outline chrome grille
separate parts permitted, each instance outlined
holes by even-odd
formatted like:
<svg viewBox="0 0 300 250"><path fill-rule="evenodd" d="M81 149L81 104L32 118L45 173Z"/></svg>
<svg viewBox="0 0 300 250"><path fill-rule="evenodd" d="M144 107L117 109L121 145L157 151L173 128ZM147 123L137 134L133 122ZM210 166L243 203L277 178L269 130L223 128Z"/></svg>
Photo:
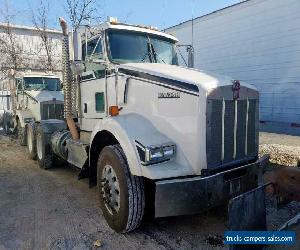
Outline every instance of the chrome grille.
<svg viewBox="0 0 300 250"><path fill-rule="evenodd" d="M41 103L41 118L42 120L53 119L63 119L64 111L64 107L62 103Z"/></svg>
<svg viewBox="0 0 300 250"><path fill-rule="evenodd" d="M232 96L228 95L228 89L226 89L226 94L222 97L222 91L218 90L218 96L214 95L212 99L208 97L207 104L207 127L206 136L207 168L211 169L233 165L256 158L258 153L258 95L253 95L253 90L250 98L245 95L241 99L233 100Z"/></svg>

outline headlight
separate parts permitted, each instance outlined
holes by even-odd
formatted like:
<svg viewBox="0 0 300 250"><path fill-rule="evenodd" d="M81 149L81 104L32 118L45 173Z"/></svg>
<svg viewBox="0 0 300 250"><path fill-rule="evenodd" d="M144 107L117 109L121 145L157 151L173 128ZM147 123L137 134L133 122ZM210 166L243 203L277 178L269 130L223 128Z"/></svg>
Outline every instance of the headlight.
<svg viewBox="0 0 300 250"><path fill-rule="evenodd" d="M157 148L147 148L146 151L146 161L150 162L153 161L158 161L162 159L163 159L164 156L163 151L161 147Z"/></svg>
<svg viewBox="0 0 300 250"><path fill-rule="evenodd" d="M148 165L161 162L168 160L169 160L175 156L176 150L176 146L173 144L166 144L162 145L145 147L140 143L136 141L137 150L141 161L143 165Z"/></svg>
<svg viewBox="0 0 300 250"><path fill-rule="evenodd" d="M169 158L173 157L175 154L175 145L170 145L172 146L167 146L163 147L163 151L164 157Z"/></svg>

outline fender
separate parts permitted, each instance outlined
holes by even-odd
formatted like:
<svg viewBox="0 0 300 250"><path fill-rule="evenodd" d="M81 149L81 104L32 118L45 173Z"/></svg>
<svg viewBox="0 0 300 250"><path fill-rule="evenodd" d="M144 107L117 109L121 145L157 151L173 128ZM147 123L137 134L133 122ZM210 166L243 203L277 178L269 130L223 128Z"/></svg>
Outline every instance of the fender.
<svg viewBox="0 0 300 250"><path fill-rule="evenodd" d="M97 133L105 130L113 134L120 144L127 158L128 163L130 170L133 175L142 176L152 179L161 178L165 177L160 175L151 173L148 169L152 166L147 167L142 165L139 158L136 147L136 141L142 144L147 146L154 145L159 145L171 142L171 140L161 133L153 126L151 122L144 117L140 115L133 113L123 115L105 118L98 123L94 129L91 136L90 144L91 146ZM163 165L161 164L155 164L158 165Z"/></svg>
<svg viewBox="0 0 300 250"><path fill-rule="evenodd" d="M24 128L28 123L29 123L35 120L33 115L31 111L27 109L25 110L16 110L16 118L17 116L20 122L21 126L22 127Z"/></svg>

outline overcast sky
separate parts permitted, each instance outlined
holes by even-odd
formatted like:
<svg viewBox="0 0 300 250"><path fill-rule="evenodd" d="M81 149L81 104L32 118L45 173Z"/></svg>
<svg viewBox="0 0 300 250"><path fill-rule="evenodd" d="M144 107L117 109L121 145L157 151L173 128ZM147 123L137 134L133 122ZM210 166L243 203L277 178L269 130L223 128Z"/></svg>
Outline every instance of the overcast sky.
<svg viewBox="0 0 300 250"><path fill-rule="evenodd" d="M97 0L99 15L106 19L107 16L117 17L120 21L137 24L151 25L163 29L177 24L192 18L192 16L197 17L231 5L242 1L240 0L152 0L148 1L136 0ZM18 24L28 25L32 25L31 11L30 10L35 8L41 0L0 0L0 6L3 7L5 1L9 1L12 9L18 14L14 22ZM49 0L50 3L49 24L52 28L58 28L58 17L62 16L66 16L66 8L64 4L65 0Z"/></svg>

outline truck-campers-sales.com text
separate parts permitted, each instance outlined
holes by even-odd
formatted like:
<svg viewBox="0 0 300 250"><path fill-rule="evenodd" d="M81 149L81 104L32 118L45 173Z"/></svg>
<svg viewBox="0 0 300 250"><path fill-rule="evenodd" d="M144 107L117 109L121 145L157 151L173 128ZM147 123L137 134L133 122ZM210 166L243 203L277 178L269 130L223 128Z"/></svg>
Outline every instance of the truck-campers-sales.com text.
<svg viewBox="0 0 300 250"><path fill-rule="evenodd" d="M235 237L227 236L225 238L225 243L229 244L240 243L247 244L247 243L251 244L256 243L276 243L274 242L283 243L289 243L294 241L294 238L292 237L279 237L274 235L272 236L262 236L258 237L248 236L243 236L243 237L236 235Z"/></svg>

